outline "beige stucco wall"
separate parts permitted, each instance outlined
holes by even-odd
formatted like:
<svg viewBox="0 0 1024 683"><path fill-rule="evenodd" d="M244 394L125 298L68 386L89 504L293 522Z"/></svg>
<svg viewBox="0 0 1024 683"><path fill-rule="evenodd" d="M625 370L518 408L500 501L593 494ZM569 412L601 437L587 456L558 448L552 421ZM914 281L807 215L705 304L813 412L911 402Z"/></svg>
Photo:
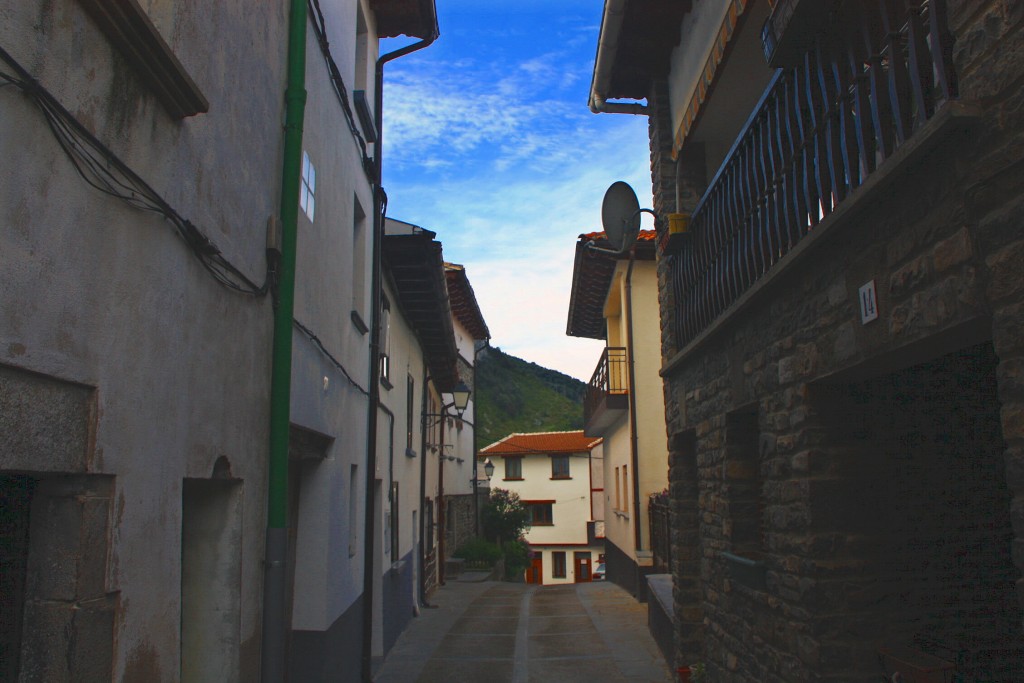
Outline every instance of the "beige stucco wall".
<svg viewBox="0 0 1024 683"><path fill-rule="evenodd" d="M552 526L532 526L525 535L530 544L585 544L587 540L587 523L590 519L590 483L588 458L586 452L569 455L570 479L551 479L551 456L544 454L525 455L522 459L522 481L505 479L504 458L491 456L496 468L491 483L492 488L501 488L518 493L522 501L552 501Z"/></svg>
<svg viewBox="0 0 1024 683"><path fill-rule="evenodd" d="M660 369L660 321L657 296L657 280L656 267L654 261L635 261L630 279L631 293L627 292L626 281L628 261L620 261L617 265L604 309L608 327L609 346L614 346L612 340L618 340L618 345L627 346L629 337L627 310L631 309L633 329L633 359L635 370L635 392L630 399L636 409L638 472L632 462L631 428L628 411L612 424L604 434L604 463L606 536L621 550L636 561L635 516L633 478L639 474L641 550L650 550L649 525L647 499L650 494L665 489L668 481L667 440L664 418L664 399ZM628 470L626 490L622 490L622 467ZM618 478L619 504L616 506L616 482ZM632 306L628 305L628 296L632 296Z"/></svg>

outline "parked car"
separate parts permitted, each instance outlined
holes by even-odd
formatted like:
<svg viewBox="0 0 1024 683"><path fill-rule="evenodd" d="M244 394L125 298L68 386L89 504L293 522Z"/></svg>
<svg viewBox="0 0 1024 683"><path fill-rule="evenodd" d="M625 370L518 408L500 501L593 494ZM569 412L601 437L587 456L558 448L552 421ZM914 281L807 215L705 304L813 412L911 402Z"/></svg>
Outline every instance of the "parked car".
<svg viewBox="0 0 1024 683"><path fill-rule="evenodd" d="M605 563L602 562L598 564L594 570L592 578L595 580L605 580Z"/></svg>

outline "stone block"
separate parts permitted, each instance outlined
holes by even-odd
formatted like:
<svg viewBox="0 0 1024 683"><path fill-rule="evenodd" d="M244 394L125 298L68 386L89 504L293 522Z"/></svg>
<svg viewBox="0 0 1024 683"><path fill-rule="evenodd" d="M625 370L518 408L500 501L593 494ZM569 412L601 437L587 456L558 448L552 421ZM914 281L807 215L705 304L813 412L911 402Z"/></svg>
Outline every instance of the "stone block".
<svg viewBox="0 0 1024 683"><path fill-rule="evenodd" d="M1001 418L1003 437L1007 442L1014 440L1024 439L1024 403L1016 402L1004 404L1001 409Z"/></svg>
<svg viewBox="0 0 1024 683"><path fill-rule="evenodd" d="M5 365L0 365L0 435L4 436L0 453L0 469L41 471L46 472L84 472L91 445L92 406L93 390L88 387L40 375Z"/></svg>
<svg viewBox="0 0 1024 683"><path fill-rule="evenodd" d="M995 311L993 323L993 343L997 354L1001 357L1011 356L1014 352L1024 350L1024 304L1020 303L1014 305L1006 306L999 308Z"/></svg>
<svg viewBox="0 0 1024 683"><path fill-rule="evenodd" d="M928 260L924 255L915 258L891 274L889 284L889 291L894 296L899 296L912 290L921 284L929 275Z"/></svg>
<svg viewBox="0 0 1024 683"><path fill-rule="evenodd" d="M1024 289L1024 240L1010 245L989 257L986 262L989 269L988 296L991 300L996 301L1015 295L1019 295Z"/></svg>
<svg viewBox="0 0 1024 683"><path fill-rule="evenodd" d="M937 243L932 252L934 271L939 273L969 260L973 255L971 236L967 228L961 228L954 235Z"/></svg>

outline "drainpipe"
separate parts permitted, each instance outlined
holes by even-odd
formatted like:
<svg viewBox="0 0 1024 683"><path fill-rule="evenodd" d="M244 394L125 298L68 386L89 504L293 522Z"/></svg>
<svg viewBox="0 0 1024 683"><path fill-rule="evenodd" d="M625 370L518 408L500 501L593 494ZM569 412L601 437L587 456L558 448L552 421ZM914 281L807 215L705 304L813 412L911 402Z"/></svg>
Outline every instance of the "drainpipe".
<svg viewBox="0 0 1024 683"><path fill-rule="evenodd" d="M425 526L426 468L427 440L427 419L423 416L427 411L429 396L428 384L429 380L427 368L424 367L422 386L421 414L421 436L420 440L421 450L419 511L419 577L420 583L418 587L420 605L429 606L426 600L426 587L425 564L426 557L424 532Z"/></svg>
<svg viewBox="0 0 1024 683"><path fill-rule="evenodd" d="M438 491L437 498L438 556L437 555L438 581L440 586L445 585L445 535L446 531L444 493L444 465L446 461L444 449L445 443L445 428L447 419L444 415L445 411L443 397L442 404L439 433Z"/></svg>
<svg viewBox="0 0 1024 683"><path fill-rule="evenodd" d="M648 113L648 106L637 103L608 103L604 96L611 81L611 71L618 48L618 39L621 31L627 0L606 0L603 15L596 59L589 100L589 107L593 113L610 113L644 115Z"/></svg>
<svg viewBox="0 0 1024 683"><path fill-rule="evenodd" d="M307 10L306 0L290 0L287 72L286 111L280 208L281 232L281 255L275 303L270 408L270 444L268 468L268 503L265 558L264 601L261 659L261 680L265 683L281 683L285 680L286 654L286 563L288 551L287 505L288 489L288 455L290 424L290 392L299 188L300 183L304 110L306 100L305 79L305 61Z"/></svg>
<svg viewBox="0 0 1024 683"><path fill-rule="evenodd" d="M636 394L634 340L632 306L632 291L631 278L634 266L636 249L635 245L630 251L630 258L625 281L627 329L627 359L629 370L629 384L630 440L633 477L633 489L635 545L636 552L642 550L642 527L640 515L641 507L639 496L639 481Z"/></svg>
<svg viewBox="0 0 1024 683"><path fill-rule="evenodd" d="M435 9L433 13L435 22L430 35L424 39L379 57L375 69L375 108L374 117L377 136L374 169L375 173L371 283L372 298L369 359L369 406L367 422L367 443L365 495L365 525L363 603L362 617L363 637L361 660L362 679L368 682L372 680L373 589L375 568L375 523L374 496L378 406L380 393L380 355L381 263L382 242L385 224L386 196L382 188L383 114L383 71L386 63L431 45L439 35Z"/></svg>

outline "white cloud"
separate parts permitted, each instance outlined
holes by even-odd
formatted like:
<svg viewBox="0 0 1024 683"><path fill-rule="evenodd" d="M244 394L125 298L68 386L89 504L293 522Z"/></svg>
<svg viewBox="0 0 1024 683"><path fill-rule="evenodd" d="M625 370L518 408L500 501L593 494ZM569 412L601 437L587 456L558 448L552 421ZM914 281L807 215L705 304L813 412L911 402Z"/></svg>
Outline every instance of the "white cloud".
<svg viewBox="0 0 1024 683"><path fill-rule="evenodd" d="M464 264L492 336L492 344L509 353L586 380L592 373L604 343L565 336L575 246L579 233L600 230L600 207L605 189L616 180L626 180L636 189L642 206L649 206L651 194L646 117L590 114L586 104L597 34L594 15L581 20L582 4L576 16L555 19L543 36L527 35L512 59L503 56L494 28L487 35L495 49L489 52L452 54L447 64L425 53L422 61L398 61L389 69L384 94L384 165L390 215L436 231L444 246L445 259Z"/></svg>

